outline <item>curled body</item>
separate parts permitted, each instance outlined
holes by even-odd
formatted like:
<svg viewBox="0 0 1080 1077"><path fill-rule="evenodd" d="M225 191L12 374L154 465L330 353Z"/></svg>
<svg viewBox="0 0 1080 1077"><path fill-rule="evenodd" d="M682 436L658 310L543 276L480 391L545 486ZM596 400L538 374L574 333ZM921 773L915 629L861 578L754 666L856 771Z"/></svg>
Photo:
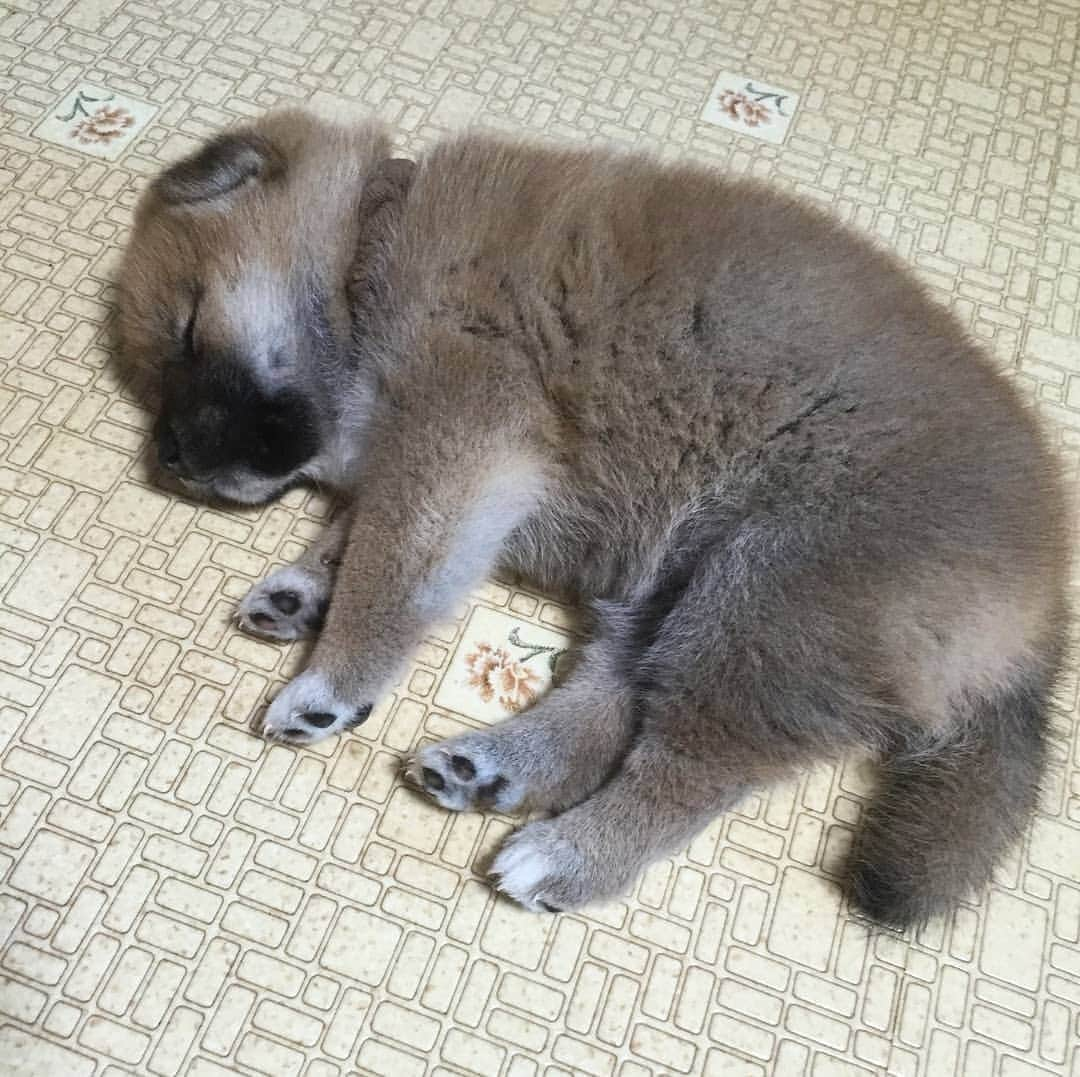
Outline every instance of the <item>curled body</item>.
<svg viewBox="0 0 1080 1077"><path fill-rule="evenodd" d="M894 927L923 921L982 888L1031 815L1044 762L1048 698L1062 659L1067 538L1060 476L1036 423L1009 384L898 262L820 212L763 185L635 156L466 134L439 144L412 167L390 157L385 137L362 129L348 135L298 113L227 136L186 168L188 185L171 202L168 172L144 200L128 264L152 280L162 234L202 235L234 275L209 287L199 263L188 264L200 302L169 317L187 379L197 388L202 304L262 323L256 212L291 190L296 216L283 243L301 243L308 290L281 359L260 365L236 316L222 319L227 367L258 371L271 413L282 396L311 411L309 444L274 450L296 464L267 479L259 459L199 467L199 490L256 501L305 476L335 485L348 501L344 520L306 560L259 585L240 607L246 628L285 639L322 627L307 670L278 694L266 717L267 734L300 745L351 727L393 684L422 634L493 568L506 568L573 597L592 612L591 635L569 677L523 716L418 750L410 774L446 808L547 812L511 838L493 866L503 890L530 908L565 909L621 893L651 860L676 848L748 791L849 752L873 752L881 761L880 787L863 815L847 874L853 904ZM300 176L317 175L315 145L329 158L351 151L353 165L331 198L297 199ZM164 392L162 462L183 474L190 464L174 454L191 407L170 408ZM128 272L124 304L142 342L145 280ZM303 152L281 148L266 124L303 131ZM256 146L247 176L235 180L238 145Z"/></svg>

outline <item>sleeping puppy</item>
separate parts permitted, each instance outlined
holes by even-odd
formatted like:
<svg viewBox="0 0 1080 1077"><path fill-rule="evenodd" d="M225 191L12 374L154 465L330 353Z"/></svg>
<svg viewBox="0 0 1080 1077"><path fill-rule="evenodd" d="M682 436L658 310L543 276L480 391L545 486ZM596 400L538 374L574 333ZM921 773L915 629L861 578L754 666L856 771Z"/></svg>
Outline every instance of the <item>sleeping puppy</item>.
<svg viewBox="0 0 1080 1077"><path fill-rule="evenodd" d="M124 349L161 369L160 463L197 492L256 503L303 479L328 484L349 499L349 513L313 552L256 587L240 606L241 624L271 638L296 639L326 621L307 668L275 698L264 721L267 736L301 746L353 727L395 682L422 635L497 566L577 596L595 612L594 632L572 674L525 715L420 749L408 772L446 808L546 812L510 839L493 866L500 888L530 909L566 909L623 892L650 861L678 847L751 789L848 752L872 750L881 760L880 788L864 813L849 865L849 891L855 908L889 926L918 924L981 888L1029 819L1044 766L1048 698L1062 661L1066 543L1061 480L1032 416L957 325L896 261L820 213L762 185L597 150L539 147L471 133L439 144L413 168L392 158L386 135L374 125L345 130L290 112L225 135L157 179L141 203L121 284Z"/></svg>

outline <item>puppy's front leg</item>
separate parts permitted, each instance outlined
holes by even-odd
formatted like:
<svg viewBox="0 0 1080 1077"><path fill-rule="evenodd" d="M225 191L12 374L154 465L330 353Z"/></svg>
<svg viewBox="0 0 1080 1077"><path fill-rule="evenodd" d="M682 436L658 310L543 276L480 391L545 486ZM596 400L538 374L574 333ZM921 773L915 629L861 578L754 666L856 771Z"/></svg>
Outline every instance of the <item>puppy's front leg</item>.
<svg viewBox="0 0 1080 1077"><path fill-rule="evenodd" d="M543 472L519 423L484 426L469 403L443 391L436 407L397 410L376 426L359 495L352 506L352 524L323 629L306 670L283 689L268 710L263 730L270 738L309 744L359 724L399 677L412 651L432 623L447 616L466 593L490 571L506 536L537 506L544 486Z"/></svg>
<svg viewBox="0 0 1080 1077"><path fill-rule="evenodd" d="M344 505L319 538L296 562L278 569L254 585L241 601L236 611L236 622L239 628L253 635L278 641L288 641L312 636L322 627L335 577L347 539L350 510Z"/></svg>

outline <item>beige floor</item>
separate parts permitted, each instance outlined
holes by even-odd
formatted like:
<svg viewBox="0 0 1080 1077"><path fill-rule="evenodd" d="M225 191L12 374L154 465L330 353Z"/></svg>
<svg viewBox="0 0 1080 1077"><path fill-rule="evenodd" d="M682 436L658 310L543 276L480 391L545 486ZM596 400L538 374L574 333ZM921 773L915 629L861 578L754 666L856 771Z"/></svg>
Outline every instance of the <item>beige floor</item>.
<svg viewBox="0 0 1080 1077"><path fill-rule="evenodd" d="M107 349L108 280L143 178L224 122L282 102L313 100L323 110L373 109L398 124L409 149L470 118L518 129L649 146L774 178L832 206L908 258L1039 406L1074 471L1080 448L1080 184L1076 1L757 0L753 3L467 0L369 4L338 0L0 0L0 1072L31 1075L408 1074L773 1074L1016 1077L1080 1072L1080 748L1074 728L1075 672L1062 688L1061 738L1035 829L989 898L914 938L866 937L829 882L859 813L864 780L855 768L820 772L752 801L646 877L632 899L585 915L530 916L495 898L473 868L509 829L504 819L442 814L399 785L398 761L420 738L494 720L544 687L566 637L564 610L538 596L494 584L423 650L407 683L356 736L305 752L267 745L246 731L249 719L302 656L239 636L228 623L232 603L270 566L292 558L318 527L326 506L300 491L260 513L223 513L169 498L144 483L145 418L118 387Z"/></svg>

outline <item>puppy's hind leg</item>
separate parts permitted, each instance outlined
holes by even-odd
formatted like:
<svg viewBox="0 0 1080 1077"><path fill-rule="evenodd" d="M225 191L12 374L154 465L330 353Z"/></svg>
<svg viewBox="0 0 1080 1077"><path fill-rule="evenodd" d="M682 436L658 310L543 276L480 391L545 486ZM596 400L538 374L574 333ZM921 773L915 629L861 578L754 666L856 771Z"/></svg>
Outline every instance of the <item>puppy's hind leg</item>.
<svg viewBox="0 0 1080 1077"><path fill-rule="evenodd" d="M718 814L736 804L746 789L741 783L720 776L708 756L689 756L673 752L663 736L654 731L639 736L614 777L588 799L553 819L532 822L510 838L497 855L492 868L498 888L525 907L534 910L559 911L622 895L650 862L679 848ZM753 772L747 758L746 774Z"/></svg>
<svg viewBox="0 0 1080 1077"><path fill-rule="evenodd" d="M685 573L668 572L640 608L646 620L634 634L645 646L634 666L636 736L632 747L611 779L586 800L553 819L532 822L508 840L493 864L499 888L529 909L568 909L623 894L649 862L675 851L716 816L736 804L749 789L770 783L860 740L861 728L856 717L874 706L843 654L834 618L821 616L822 603L829 600L827 579L814 579L812 567L795 562L786 570L799 586L791 586L772 559L749 563L745 549L718 546L696 558Z"/></svg>
<svg viewBox="0 0 1080 1077"><path fill-rule="evenodd" d="M408 776L444 807L455 810L473 810L490 807L503 811L561 811L584 800L609 778L630 747L636 725L632 689L618 661L621 642L602 638L588 645L566 683L556 688L525 713L506 720L488 730L468 732L421 749L408 766Z"/></svg>
<svg viewBox="0 0 1080 1077"><path fill-rule="evenodd" d="M633 744L610 779L585 800L554 818L530 823L507 841L492 866L500 890L530 909L562 910L621 895L650 862L677 849L713 818L736 803L749 786L772 777L777 753L761 743L769 737L754 682L771 680L772 660L749 624L744 631L724 607L723 580L713 580L707 563L692 582L676 574L666 578L626 617L625 629L642 650L632 656ZM759 659L768 659L769 669L757 669ZM726 672L728 685L722 683L719 671Z"/></svg>

